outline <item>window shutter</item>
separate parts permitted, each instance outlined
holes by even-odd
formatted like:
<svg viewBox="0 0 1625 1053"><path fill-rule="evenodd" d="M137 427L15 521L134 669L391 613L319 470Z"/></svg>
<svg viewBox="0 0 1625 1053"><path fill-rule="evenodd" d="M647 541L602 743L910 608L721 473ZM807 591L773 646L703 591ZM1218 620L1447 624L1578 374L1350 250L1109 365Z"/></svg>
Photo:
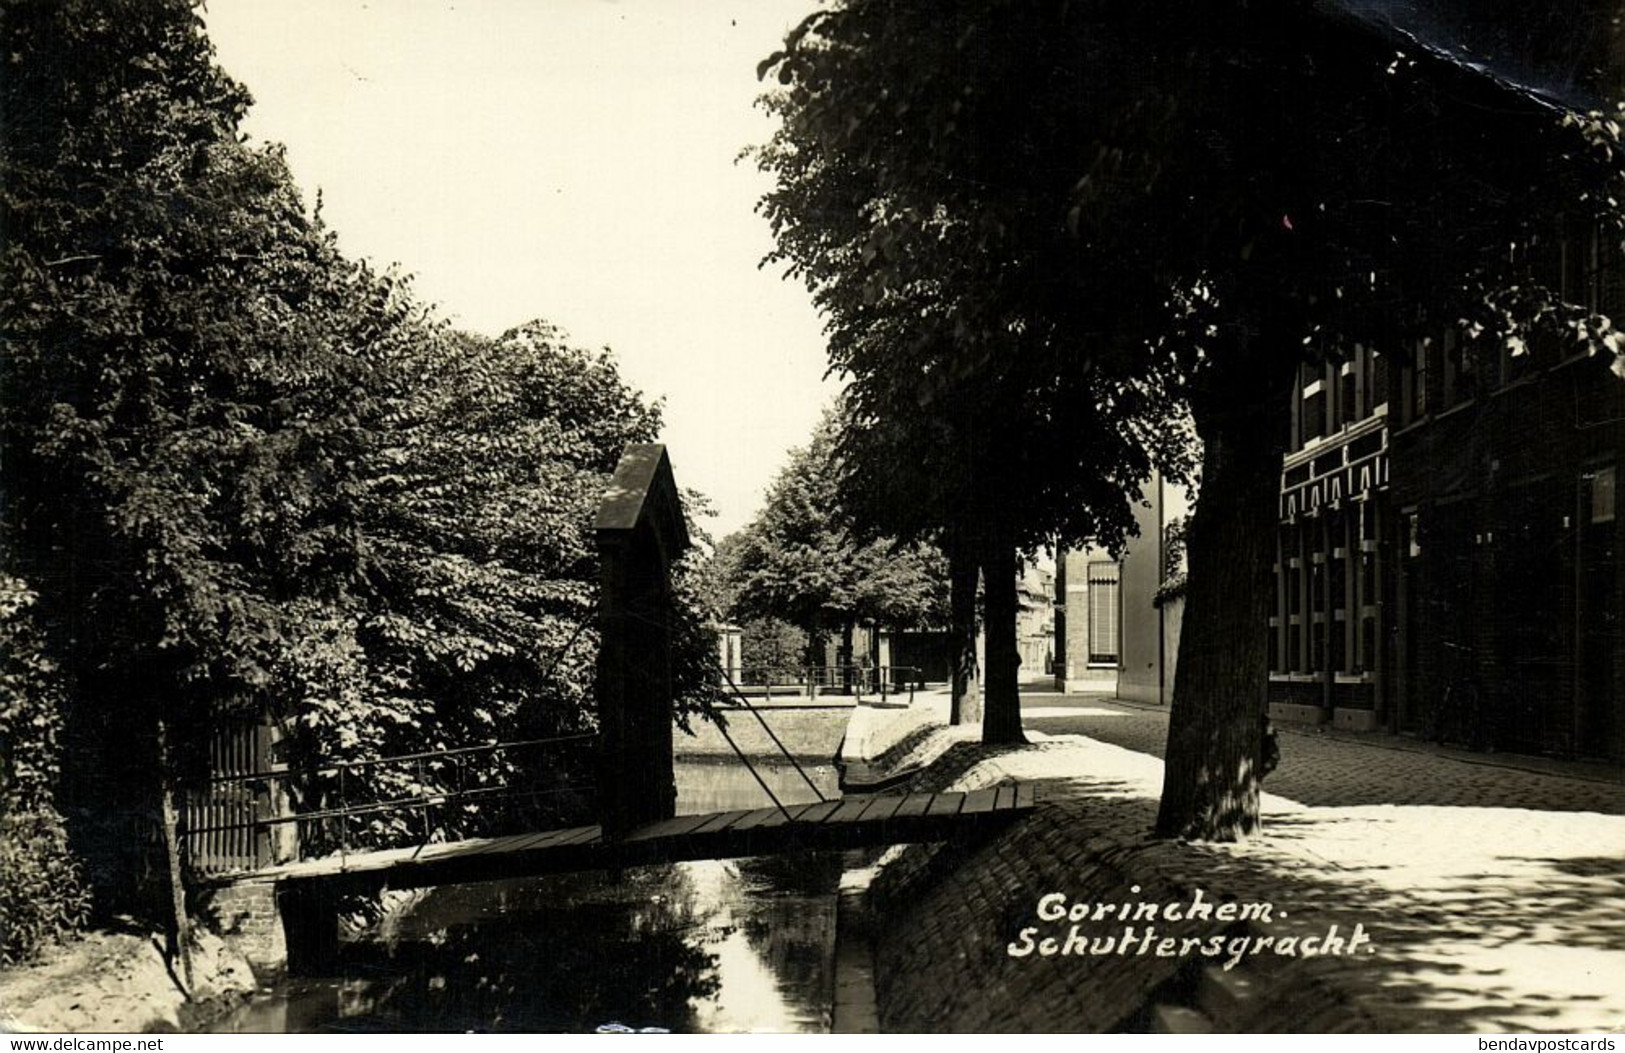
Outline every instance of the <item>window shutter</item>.
<svg viewBox="0 0 1625 1053"><path fill-rule="evenodd" d="M1117 663L1119 655L1119 595L1118 566L1110 562L1089 563L1088 574L1089 622L1089 661L1096 664Z"/></svg>

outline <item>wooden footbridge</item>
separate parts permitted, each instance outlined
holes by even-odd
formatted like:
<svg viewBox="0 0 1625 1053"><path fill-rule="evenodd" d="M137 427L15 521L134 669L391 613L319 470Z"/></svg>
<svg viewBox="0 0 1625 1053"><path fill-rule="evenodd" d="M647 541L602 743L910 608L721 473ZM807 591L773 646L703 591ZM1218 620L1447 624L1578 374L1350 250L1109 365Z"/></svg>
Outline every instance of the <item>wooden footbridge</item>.
<svg viewBox="0 0 1625 1053"><path fill-rule="evenodd" d="M215 777L208 795L189 806L184 831L196 888L220 901L250 889L269 890L286 936L290 965L324 959L337 949L337 906L345 895L596 869L614 873L630 867L695 860L950 840L990 830L1033 808L1032 787L1017 784L966 792L864 794L829 800L796 764L816 803L783 803L735 746L772 806L711 814L677 815L672 742L668 567L689 543L663 446L629 447L614 475L596 521L601 567L597 684L599 732L328 765L300 773L276 768L263 735L244 748L222 750L238 767ZM436 841L462 825L430 819L489 812L499 801L524 805L502 825L525 832ZM359 831L382 821L400 834L418 824L419 844L351 852ZM735 687L740 704L778 745L770 725ZM587 786L561 777L560 772L595 768ZM387 784L412 788L394 798L377 790ZM563 753L561 757L520 757L537 751ZM574 813L591 821L559 822Z"/></svg>
<svg viewBox="0 0 1625 1053"><path fill-rule="evenodd" d="M680 816L639 827L621 836L607 836L599 824L538 832L358 853L344 853L214 878L214 882L320 883L329 894L413 888L585 870L615 870L661 863L946 840L991 828L1032 809L1032 786L1020 784L974 791L856 796L808 804Z"/></svg>

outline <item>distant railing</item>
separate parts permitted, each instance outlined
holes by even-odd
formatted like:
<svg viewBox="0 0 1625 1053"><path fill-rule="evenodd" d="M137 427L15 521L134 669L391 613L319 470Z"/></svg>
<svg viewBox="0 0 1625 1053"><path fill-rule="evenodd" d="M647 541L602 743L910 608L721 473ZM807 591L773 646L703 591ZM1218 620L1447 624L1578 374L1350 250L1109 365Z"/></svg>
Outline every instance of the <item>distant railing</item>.
<svg viewBox="0 0 1625 1053"><path fill-rule="evenodd" d="M594 788L590 755L570 756L568 747L587 747L597 736L589 733L489 744L292 769L267 766L263 734L257 733L252 750L217 749L215 774L204 791L189 796L181 837L192 871L206 875L240 872L357 847L377 848L392 843L428 843L438 832L467 837L508 824L543 830L548 822L590 814ZM536 781L520 787L507 781L510 774L522 774ZM240 762L251 759L256 763L244 771Z"/></svg>
<svg viewBox="0 0 1625 1053"><path fill-rule="evenodd" d="M918 666L814 665L796 667L779 665L775 666L741 666L728 672L738 692L771 701L774 696L797 695L815 699L822 695L853 696L860 702L867 696L878 696L883 702L893 695L906 694L911 702L915 690L923 685L923 672Z"/></svg>

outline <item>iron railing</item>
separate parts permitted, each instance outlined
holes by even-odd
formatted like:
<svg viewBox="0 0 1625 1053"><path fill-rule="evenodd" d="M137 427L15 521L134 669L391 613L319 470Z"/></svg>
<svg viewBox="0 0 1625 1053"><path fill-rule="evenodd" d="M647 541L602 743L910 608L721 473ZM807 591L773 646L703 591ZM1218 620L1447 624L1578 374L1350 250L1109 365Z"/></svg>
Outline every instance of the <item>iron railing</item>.
<svg viewBox="0 0 1625 1053"><path fill-rule="evenodd" d="M906 694L911 702L916 688L923 685L922 669L913 666L829 665L779 666L741 666L728 671L728 677L737 692L770 701L775 696L803 696L809 698L835 694L853 696L861 702L866 696L878 696L884 701L892 695Z"/></svg>
<svg viewBox="0 0 1625 1053"><path fill-rule="evenodd" d="M318 855L432 840L437 832L467 837L518 824L534 830L591 814L593 788L591 756L568 756L568 748L588 746L597 735L586 733L519 741L503 742L290 769L276 768L215 774L202 793L191 796L181 837L194 872L216 874L261 867ZM518 773L533 781L518 786L509 779Z"/></svg>

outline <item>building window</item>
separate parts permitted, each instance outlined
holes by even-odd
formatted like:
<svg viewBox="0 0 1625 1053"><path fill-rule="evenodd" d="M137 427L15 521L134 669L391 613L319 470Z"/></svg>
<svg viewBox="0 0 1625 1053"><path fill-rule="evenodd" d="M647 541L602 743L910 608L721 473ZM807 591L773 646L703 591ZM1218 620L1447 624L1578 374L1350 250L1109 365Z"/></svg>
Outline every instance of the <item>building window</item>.
<svg viewBox="0 0 1625 1053"><path fill-rule="evenodd" d="M1443 396L1440 408L1441 412L1472 399L1474 395L1473 386L1473 352L1465 347L1454 329L1445 331L1442 350L1442 366Z"/></svg>
<svg viewBox="0 0 1625 1053"><path fill-rule="evenodd" d="M1119 658L1119 567L1114 562L1091 562L1088 566L1089 644L1089 663L1093 665L1116 665Z"/></svg>
<svg viewBox="0 0 1625 1053"><path fill-rule="evenodd" d="M1599 524L1613 522L1615 518L1616 501L1615 486L1616 478L1614 466L1607 466L1585 474L1585 481L1589 483L1588 490L1587 511L1589 524Z"/></svg>
<svg viewBox="0 0 1625 1053"><path fill-rule="evenodd" d="M1301 413L1301 435L1305 446L1313 440L1324 438L1328 433L1328 410L1326 393L1323 380L1316 380L1304 389Z"/></svg>
<svg viewBox="0 0 1625 1053"><path fill-rule="evenodd" d="M1407 424L1422 419L1429 411L1428 395L1430 360L1435 354L1434 342L1430 338L1421 340L1415 348L1413 361L1404 374L1406 383L1405 398L1405 420Z"/></svg>
<svg viewBox="0 0 1625 1053"><path fill-rule="evenodd" d="M1598 239L1598 310L1617 318L1621 309L1625 307L1625 257L1615 238L1604 237Z"/></svg>

